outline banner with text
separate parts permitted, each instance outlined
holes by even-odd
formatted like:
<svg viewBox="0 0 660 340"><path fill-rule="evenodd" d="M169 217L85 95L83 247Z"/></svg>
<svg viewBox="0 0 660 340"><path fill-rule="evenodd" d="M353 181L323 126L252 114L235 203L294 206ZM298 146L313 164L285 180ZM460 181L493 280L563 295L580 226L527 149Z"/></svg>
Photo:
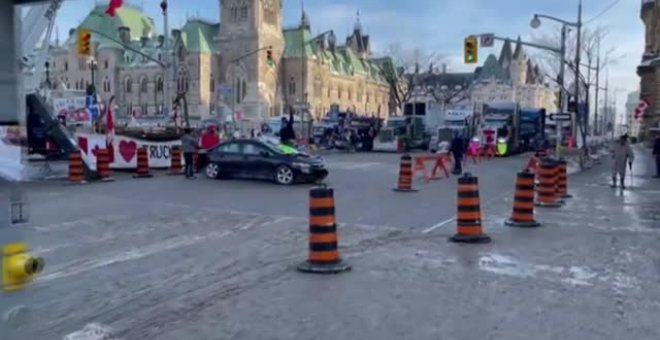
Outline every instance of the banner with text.
<svg viewBox="0 0 660 340"><path fill-rule="evenodd" d="M171 163L172 148L181 145L181 141L177 140L162 142L156 142L117 135L113 137L113 144L109 147L112 161L110 165L111 169L133 169L137 167L137 149L146 145L148 154L150 168L168 168ZM106 136L98 134L76 133L77 142L87 163L92 169L96 170L96 154L98 150L106 146Z"/></svg>

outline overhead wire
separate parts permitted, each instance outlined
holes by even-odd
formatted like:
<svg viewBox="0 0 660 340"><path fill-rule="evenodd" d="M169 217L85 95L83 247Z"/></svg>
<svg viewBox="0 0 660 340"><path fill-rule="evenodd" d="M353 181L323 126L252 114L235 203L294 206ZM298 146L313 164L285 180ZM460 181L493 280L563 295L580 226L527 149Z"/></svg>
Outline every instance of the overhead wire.
<svg viewBox="0 0 660 340"><path fill-rule="evenodd" d="M583 23L583 25L586 25L593 22L599 18L604 15L617 5L621 0L615 0L610 4L605 8L605 9L595 16L588 20Z"/></svg>

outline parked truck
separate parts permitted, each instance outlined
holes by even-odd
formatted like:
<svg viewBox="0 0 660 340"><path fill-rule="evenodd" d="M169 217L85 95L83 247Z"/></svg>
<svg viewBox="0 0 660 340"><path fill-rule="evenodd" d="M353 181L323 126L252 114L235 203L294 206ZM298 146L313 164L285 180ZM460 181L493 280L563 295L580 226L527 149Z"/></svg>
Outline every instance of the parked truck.
<svg viewBox="0 0 660 340"><path fill-rule="evenodd" d="M481 127L482 143L492 145L496 144L500 146L498 152L501 156L506 156L522 152L533 150L543 144L546 138L545 133L545 117L546 113L545 109L539 108L522 108L515 102L504 101L485 104L483 110L483 117Z"/></svg>

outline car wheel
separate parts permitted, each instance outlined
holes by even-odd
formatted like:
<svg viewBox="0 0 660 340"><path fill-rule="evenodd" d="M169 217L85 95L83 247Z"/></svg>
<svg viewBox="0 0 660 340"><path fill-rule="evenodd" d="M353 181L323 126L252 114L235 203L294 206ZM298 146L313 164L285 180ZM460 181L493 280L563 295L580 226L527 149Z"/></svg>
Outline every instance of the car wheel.
<svg viewBox="0 0 660 340"><path fill-rule="evenodd" d="M208 163L206 167L205 168L205 174L208 178L212 179L216 179L219 177L220 171L218 164L214 163Z"/></svg>
<svg viewBox="0 0 660 340"><path fill-rule="evenodd" d="M275 179L276 183L283 185L289 185L293 183L294 181L294 175L293 171L290 167L283 165L278 167L275 171Z"/></svg>

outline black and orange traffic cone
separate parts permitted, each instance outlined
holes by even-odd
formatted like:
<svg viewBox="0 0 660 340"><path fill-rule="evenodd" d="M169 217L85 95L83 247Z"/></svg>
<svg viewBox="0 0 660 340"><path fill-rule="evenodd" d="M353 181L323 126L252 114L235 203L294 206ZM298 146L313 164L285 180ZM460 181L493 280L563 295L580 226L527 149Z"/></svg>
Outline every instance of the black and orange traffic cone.
<svg viewBox="0 0 660 340"><path fill-rule="evenodd" d="M105 148L103 149L99 149L96 156L97 160L97 172L99 180L103 182L110 182L115 180L111 177L110 164L109 149Z"/></svg>
<svg viewBox="0 0 660 340"><path fill-rule="evenodd" d="M539 178L539 184L537 187L537 197L535 205L541 207L551 207L555 208L563 206L562 204L557 198L555 178L555 161L548 159L544 159L541 163L538 174Z"/></svg>
<svg viewBox="0 0 660 340"><path fill-rule="evenodd" d="M74 151L69 154L69 167L68 182L72 184L83 184L87 183L85 179L83 161L81 151Z"/></svg>
<svg viewBox="0 0 660 340"><path fill-rule="evenodd" d="M408 154L404 154L401 158L400 163L400 167L398 181L398 187L393 189L394 191L403 192L414 192L418 191L412 188L413 178L413 161L412 157Z"/></svg>
<svg viewBox="0 0 660 340"><path fill-rule="evenodd" d="M333 189L321 186L310 190L310 196L309 204L310 214L309 229L310 233L309 238L309 251L308 260L300 264L297 268L300 272L315 273L338 273L350 270L351 266L346 263L341 259L338 247L337 224L336 226L335 210L334 193Z"/></svg>
<svg viewBox="0 0 660 340"><path fill-rule="evenodd" d="M149 165L148 152L146 147L140 147L137 151L137 167L135 175L132 176L135 178L148 178L153 177L150 172Z"/></svg>
<svg viewBox="0 0 660 340"><path fill-rule="evenodd" d="M183 172L182 155L181 148L177 146L172 149L171 160L170 170L168 174L171 175L182 175L185 173Z"/></svg>
<svg viewBox="0 0 660 340"><path fill-rule="evenodd" d="M567 169L568 165L565 160L560 160L558 163L559 172L558 183L558 190L559 198L563 199L566 198L572 198L573 196L568 193L568 178Z"/></svg>
<svg viewBox="0 0 660 340"><path fill-rule="evenodd" d="M534 203L535 193L534 188L535 176L532 172L525 170L517 175L512 217L505 221L505 225L515 227L525 227L529 228L534 227L538 227L541 225L534 218Z"/></svg>
<svg viewBox="0 0 660 340"><path fill-rule="evenodd" d="M457 233L448 239L453 242L464 243L489 243L492 239L483 232L480 205L478 182L478 178L468 173L464 173L466 174L458 179L457 212Z"/></svg>

